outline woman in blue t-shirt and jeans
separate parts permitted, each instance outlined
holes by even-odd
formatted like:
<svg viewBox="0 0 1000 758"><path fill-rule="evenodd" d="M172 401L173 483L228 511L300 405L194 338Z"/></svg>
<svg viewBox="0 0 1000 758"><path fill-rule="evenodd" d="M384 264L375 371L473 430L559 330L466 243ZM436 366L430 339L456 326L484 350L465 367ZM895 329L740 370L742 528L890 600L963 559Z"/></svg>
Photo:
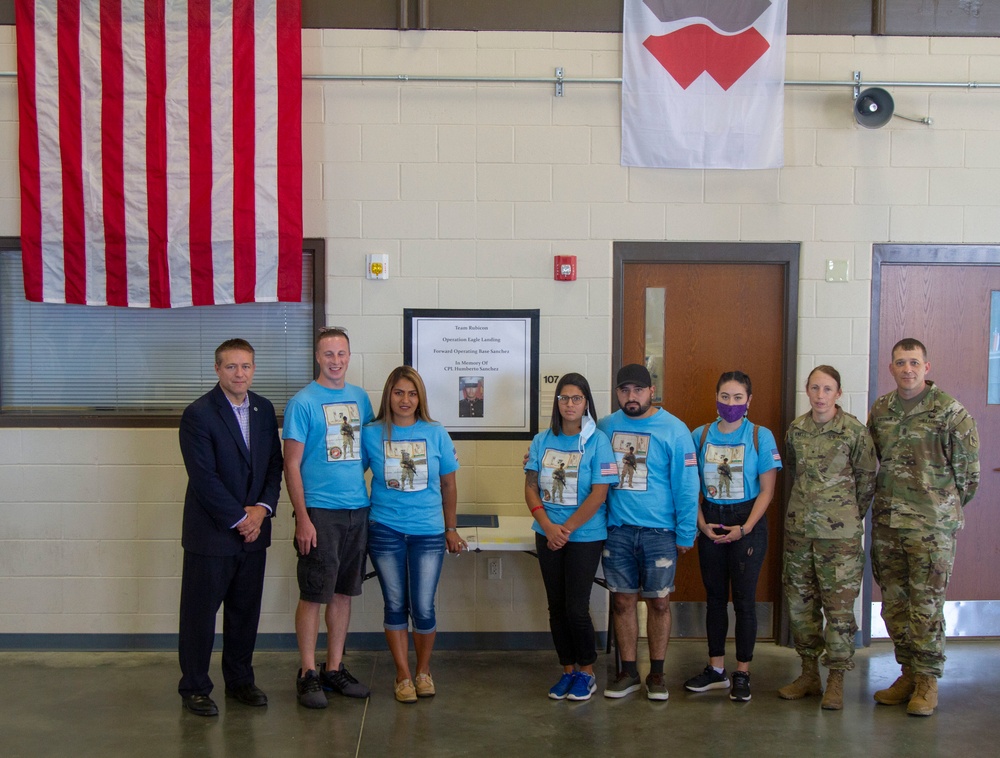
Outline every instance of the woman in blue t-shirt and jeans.
<svg viewBox="0 0 1000 758"><path fill-rule="evenodd" d="M730 689L730 700L747 701L751 700L749 668L756 639L756 588L767 547L766 511L774 495L777 472L781 467L781 459L772 433L765 428L752 424L746 417L752 397L751 378L739 370L723 373L717 384L717 409L720 417L713 423L695 429L692 435L697 449L702 494L698 517L698 550L701 573L707 596L706 626L710 660L703 672L685 682L686 690L701 692L713 689ZM736 669L729 681L725 669L725 647L728 630L728 603L731 590L735 616Z"/></svg>
<svg viewBox="0 0 1000 758"><path fill-rule="evenodd" d="M444 427L430 418L424 384L418 373L408 365L393 369L386 381L378 414L362 435L363 463L372 470L371 506L367 548L384 596L384 630L396 670L394 689L397 702L410 703L437 692L429 669L436 632L434 601L445 551L457 553L467 546L456 531L457 486L455 473L459 467L454 444ZM411 617L416 658L416 677L411 677L408 656L408 630Z"/></svg>

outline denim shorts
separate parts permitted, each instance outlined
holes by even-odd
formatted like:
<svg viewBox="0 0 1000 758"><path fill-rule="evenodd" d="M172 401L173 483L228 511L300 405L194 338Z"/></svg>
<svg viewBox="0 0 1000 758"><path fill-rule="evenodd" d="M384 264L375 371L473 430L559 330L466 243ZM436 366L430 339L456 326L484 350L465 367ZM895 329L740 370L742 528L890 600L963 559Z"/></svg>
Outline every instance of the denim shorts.
<svg viewBox="0 0 1000 758"><path fill-rule="evenodd" d="M390 631L407 630L411 617L415 633L428 634L437 630L434 602L446 549L445 533L430 535L408 535L372 520L369 524L368 551L379 580L384 600L384 628Z"/></svg>
<svg viewBox="0 0 1000 758"><path fill-rule="evenodd" d="M301 599L308 602L327 603L337 594L354 597L361 594L366 562L365 557L369 508L339 509L308 508L307 512L316 530L317 545L306 555L299 554L296 542L292 541L298 555L297 576Z"/></svg>
<svg viewBox="0 0 1000 758"><path fill-rule="evenodd" d="M604 577L611 591L626 594L639 594L645 598L662 598L673 592L677 558L675 532L665 529L624 525L608 528L608 536L605 542L603 556Z"/></svg>

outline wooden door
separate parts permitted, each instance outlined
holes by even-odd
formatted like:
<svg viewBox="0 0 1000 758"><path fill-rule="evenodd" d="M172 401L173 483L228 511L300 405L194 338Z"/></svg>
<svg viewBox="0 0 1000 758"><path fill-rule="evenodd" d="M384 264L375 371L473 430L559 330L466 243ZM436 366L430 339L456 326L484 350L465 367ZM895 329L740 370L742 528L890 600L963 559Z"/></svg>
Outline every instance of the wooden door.
<svg viewBox="0 0 1000 758"><path fill-rule="evenodd" d="M1000 601L1000 572L983 568L995 566L1000 544L1000 512L994 507L1000 494L1000 405L987 403L989 362L1000 364L1000 352L990 328L991 295L1000 291L1000 250L992 248L984 259L998 262L992 265L956 264L905 263L881 264L879 286L878 351L872 358L878 396L896 388L888 369L892 345L903 337L914 337L926 345L931 367L927 376L966 407L976 420L980 435L981 481L976 497L965 510L966 524L959 536L954 572L947 592L949 601ZM1000 628L948 628L949 634L1000 634ZM874 600L880 599L875 586ZM965 247L962 252L976 252Z"/></svg>
<svg viewBox="0 0 1000 758"><path fill-rule="evenodd" d="M721 372L737 369L746 372L753 382L749 419L770 429L783 449L783 435L794 411L794 322L797 269L792 279L789 261L751 263L756 246L727 245L723 251L707 243L692 250L690 242L682 248L684 260L624 260L621 265L620 328L616 336L616 366L634 362L650 365L662 399L656 403L682 420L691 429L715 419L715 386ZM769 547L757 594L762 637L775 636L781 599L780 581L785 487L783 477L779 475L776 497L768 512ZM701 608L705 598L696 549L680 557L673 600L682 606L674 624L680 637L687 634L683 627L703 628L702 612L686 606ZM662 346L647 342L648 320L662 318ZM797 260L797 245L782 253Z"/></svg>

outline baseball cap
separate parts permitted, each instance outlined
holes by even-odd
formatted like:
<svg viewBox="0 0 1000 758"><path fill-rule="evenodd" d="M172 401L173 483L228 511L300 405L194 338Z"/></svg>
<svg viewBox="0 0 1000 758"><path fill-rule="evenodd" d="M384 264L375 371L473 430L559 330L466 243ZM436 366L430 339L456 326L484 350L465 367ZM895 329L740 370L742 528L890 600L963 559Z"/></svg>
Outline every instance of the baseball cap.
<svg viewBox="0 0 1000 758"><path fill-rule="evenodd" d="M651 377L647 369L643 366L639 364L628 364L619 369L616 379L616 388L619 388L626 384L633 384L640 387L652 387L652 382Z"/></svg>

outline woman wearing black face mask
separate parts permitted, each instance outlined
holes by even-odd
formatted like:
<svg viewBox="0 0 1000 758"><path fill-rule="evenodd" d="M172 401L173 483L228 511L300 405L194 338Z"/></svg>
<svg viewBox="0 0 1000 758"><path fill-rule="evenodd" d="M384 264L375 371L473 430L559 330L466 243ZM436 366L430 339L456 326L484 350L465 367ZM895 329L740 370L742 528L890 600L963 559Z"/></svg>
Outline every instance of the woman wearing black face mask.
<svg viewBox="0 0 1000 758"><path fill-rule="evenodd" d="M698 547L700 568L707 595L706 628L709 646L709 664L702 673L688 680L684 686L690 691L701 692L713 689L730 689L730 700L745 702L751 699L749 666L752 659L757 630L755 600L757 582L767 547L767 525L765 513L773 497L777 472L783 466L773 434L765 428L753 424L745 417L752 398L750 377L739 371L723 373L717 384L717 421L694 430L693 437L697 449L702 495L698 518ZM725 646L728 629L728 603L731 590L736 622L735 636L737 665L730 683L725 670Z"/></svg>

